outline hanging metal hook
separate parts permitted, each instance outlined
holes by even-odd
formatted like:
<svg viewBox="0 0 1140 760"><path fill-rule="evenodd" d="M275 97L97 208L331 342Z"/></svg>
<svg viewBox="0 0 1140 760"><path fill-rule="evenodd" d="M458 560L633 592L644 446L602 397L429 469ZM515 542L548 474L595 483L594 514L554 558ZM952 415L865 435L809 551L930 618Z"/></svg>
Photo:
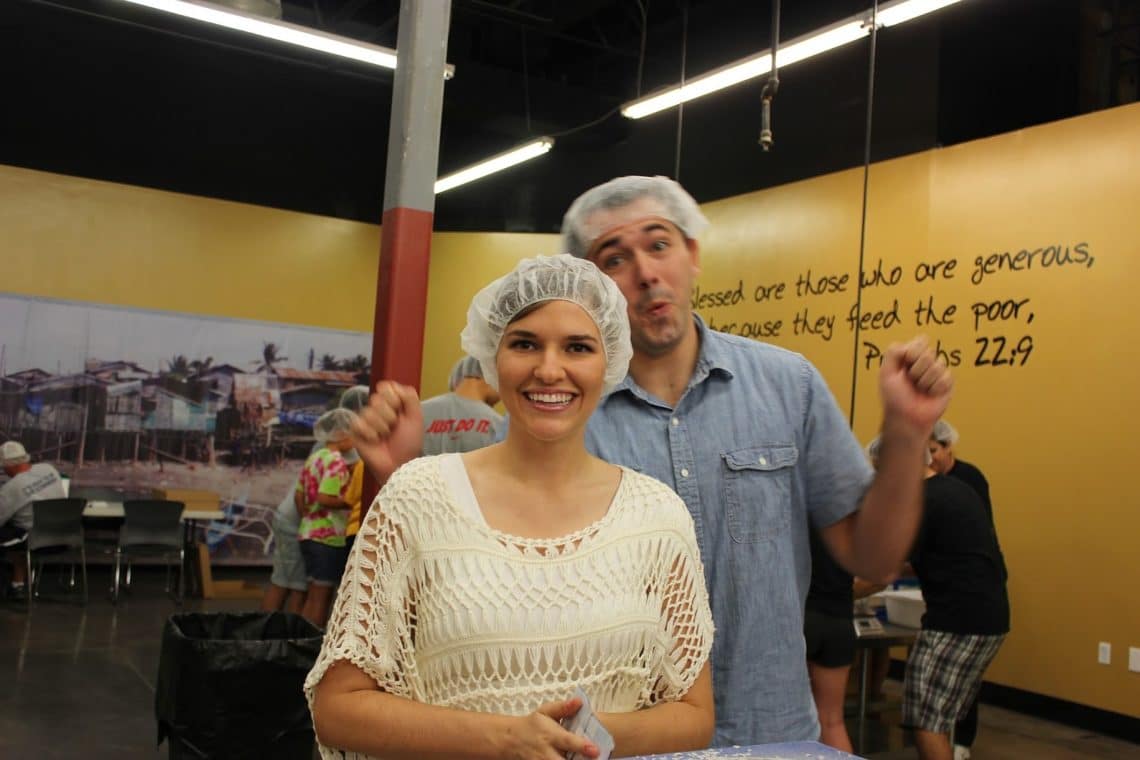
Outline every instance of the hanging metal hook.
<svg viewBox="0 0 1140 760"><path fill-rule="evenodd" d="M771 104L778 91L779 81L777 63L779 40L780 0L772 0L772 28L771 61L770 73L765 82L761 91L762 105L762 122L759 142L765 152L769 151L773 143L773 136L771 128Z"/></svg>

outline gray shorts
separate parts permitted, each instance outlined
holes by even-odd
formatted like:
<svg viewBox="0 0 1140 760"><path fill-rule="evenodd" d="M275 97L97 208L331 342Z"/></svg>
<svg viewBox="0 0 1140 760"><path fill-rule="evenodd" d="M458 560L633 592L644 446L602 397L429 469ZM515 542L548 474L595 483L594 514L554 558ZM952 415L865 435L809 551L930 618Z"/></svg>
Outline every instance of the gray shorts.
<svg viewBox="0 0 1140 760"><path fill-rule="evenodd" d="M273 525L274 548L271 583L280 587L298 591L306 591L308 587L306 571L299 544L296 525L287 526L278 518L274 518Z"/></svg>

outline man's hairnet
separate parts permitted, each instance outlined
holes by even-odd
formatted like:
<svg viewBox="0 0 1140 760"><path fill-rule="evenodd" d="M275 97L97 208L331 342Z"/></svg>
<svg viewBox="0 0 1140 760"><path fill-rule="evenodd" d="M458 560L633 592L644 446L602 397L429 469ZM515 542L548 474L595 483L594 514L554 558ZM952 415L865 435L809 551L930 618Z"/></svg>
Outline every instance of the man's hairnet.
<svg viewBox="0 0 1140 760"><path fill-rule="evenodd" d="M484 380L498 391L496 357L501 339L507 327L525 308L553 300L564 300L577 304L586 311L598 327L606 362L603 393L608 393L626 376L632 352L626 300L614 282L591 263L565 254L521 260L513 271L482 289L473 299L467 314L467 323L461 334L462 349L481 364Z"/></svg>
<svg viewBox="0 0 1140 760"><path fill-rule="evenodd" d="M585 258L591 245L606 229L590 224L590 217L597 212L623 208L643 198L649 198L657 202L655 214L675 224L688 239L697 239L708 225L708 220L701 212L695 200L676 182L666 177L626 176L614 179L586 191L573 202L564 217L562 227L562 250L580 258Z"/></svg>
<svg viewBox="0 0 1140 760"><path fill-rule="evenodd" d="M472 378L483 379L483 373L478 360L473 357L468 355L459 360L454 366L449 377L449 390L453 392L465 378Z"/></svg>
<svg viewBox="0 0 1140 760"><path fill-rule="evenodd" d="M343 438L350 435L352 422L355 417L355 413L345 408L336 408L321 415L314 424L313 431L314 437L318 443L325 443Z"/></svg>
<svg viewBox="0 0 1140 760"><path fill-rule="evenodd" d="M369 387L364 385L356 385L345 390L341 396L339 403L340 408L349 410L358 414L368 404L370 393Z"/></svg>
<svg viewBox="0 0 1140 760"><path fill-rule="evenodd" d="M949 446L957 443L959 438L958 433L947 421L940 419L935 424L932 431L931 438L941 444Z"/></svg>

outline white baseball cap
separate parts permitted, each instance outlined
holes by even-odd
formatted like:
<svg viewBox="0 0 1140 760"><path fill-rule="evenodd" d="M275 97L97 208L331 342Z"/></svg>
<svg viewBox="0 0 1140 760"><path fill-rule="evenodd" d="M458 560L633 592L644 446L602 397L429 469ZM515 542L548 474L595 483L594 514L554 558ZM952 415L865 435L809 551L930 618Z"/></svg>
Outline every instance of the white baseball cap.
<svg viewBox="0 0 1140 760"><path fill-rule="evenodd" d="M22 444L16 441L8 441L0 445L0 457L5 465L14 464L19 464L28 461L29 457L25 448Z"/></svg>

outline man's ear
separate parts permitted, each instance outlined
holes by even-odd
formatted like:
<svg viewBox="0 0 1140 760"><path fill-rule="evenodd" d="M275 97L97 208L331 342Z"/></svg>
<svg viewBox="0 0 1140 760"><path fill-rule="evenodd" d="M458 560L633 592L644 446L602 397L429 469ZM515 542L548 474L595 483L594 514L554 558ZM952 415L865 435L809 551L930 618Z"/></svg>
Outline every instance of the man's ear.
<svg viewBox="0 0 1140 760"><path fill-rule="evenodd" d="M700 267L700 257L699 244L697 240L686 237L685 242L691 257L691 265L694 276L699 275L701 270Z"/></svg>

